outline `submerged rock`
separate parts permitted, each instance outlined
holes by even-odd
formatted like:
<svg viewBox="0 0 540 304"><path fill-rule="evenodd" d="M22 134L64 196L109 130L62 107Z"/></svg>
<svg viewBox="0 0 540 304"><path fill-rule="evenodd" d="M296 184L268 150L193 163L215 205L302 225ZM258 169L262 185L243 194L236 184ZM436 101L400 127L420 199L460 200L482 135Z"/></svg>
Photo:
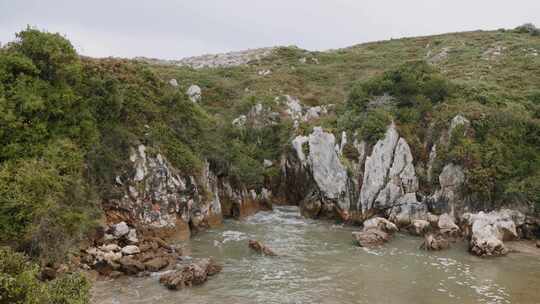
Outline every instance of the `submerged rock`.
<svg viewBox="0 0 540 304"><path fill-rule="evenodd" d="M357 232L353 232L352 234L354 238L357 242L360 247L372 247L381 245L389 241L391 237L391 235L381 230L377 229L371 229L363 231Z"/></svg>
<svg viewBox="0 0 540 304"><path fill-rule="evenodd" d="M392 233L396 232L399 230L397 226L391 222L386 219L380 217L377 217L364 221L363 226L363 230L359 232L353 232L353 236L358 243L359 246L364 247L369 247L378 246L390 240Z"/></svg>
<svg viewBox="0 0 540 304"><path fill-rule="evenodd" d="M199 259L185 266L181 269L161 276L159 282L169 289L174 290L179 290L186 287L190 287L200 285L207 281L208 277L216 274L220 272L222 268L221 266L216 264L212 259Z"/></svg>
<svg viewBox="0 0 540 304"><path fill-rule="evenodd" d="M437 251L447 249L451 246L449 241L444 235L440 234L433 234L429 233L424 236L424 241L421 246L420 248L424 250L433 251Z"/></svg>
<svg viewBox="0 0 540 304"><path fill-rule="evenodd" d="M256 240L249 240L248 242L248 246L253 250L258 253L262 255L271 256L277 256L277 254L272 250L268 247L260 242Z"/></svg>

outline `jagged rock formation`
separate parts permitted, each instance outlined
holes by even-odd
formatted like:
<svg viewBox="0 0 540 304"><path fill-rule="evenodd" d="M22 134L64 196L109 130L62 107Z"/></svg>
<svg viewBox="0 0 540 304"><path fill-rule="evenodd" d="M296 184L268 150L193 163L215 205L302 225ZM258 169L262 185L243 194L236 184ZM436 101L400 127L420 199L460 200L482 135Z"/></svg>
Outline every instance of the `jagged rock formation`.
<svg viewBox="0 0 540 304"><path fill-rule="evenodd" d="M285 194L289 203L297 199L303 214L310 217L331 216L337 214L343 219L348 219L349 215L350 199L348 191L348 181L347 172L340 160L335 148L335 138L333 134L325 132L319 127L315 127L310 137L298 136L292 141L293 151L284 163L283 172Z"/></svg>
<svg viewBox="0 0 540 304"><path fill-rule="evenodd" d="M418 189L418 184L413 163L412 154L408 145L405 139L399 137L394 123L388 129L383 139L378 141L374 146L372 154L366 158L362 188L360 192L360 198L358 202L358 209L361 209L364 214L375 214L379 211L389 209L397 204L413 203L417 200L411 201L398 201L407 194L414 194Z"/></svg>
<svg viewBox="0 0 540 304"><path fill-rule="evenodd" d="M131 150L130 161L132 169L117 177L115 187L122 193L121 197L107 200L103 205L109 222L115 224L124 221L132 223L143 228L158 231L165 237L186 238L192 233L220 223L223 215L240 217L251 214L262 208L269 199L271 194L268 190L264 190L257 194L254 190L249 190L242 186L235 188L225 179L220 179L211 172L207 163L198 178L184 175L167 161L159 152L149 153L143 144Z"/></svg>

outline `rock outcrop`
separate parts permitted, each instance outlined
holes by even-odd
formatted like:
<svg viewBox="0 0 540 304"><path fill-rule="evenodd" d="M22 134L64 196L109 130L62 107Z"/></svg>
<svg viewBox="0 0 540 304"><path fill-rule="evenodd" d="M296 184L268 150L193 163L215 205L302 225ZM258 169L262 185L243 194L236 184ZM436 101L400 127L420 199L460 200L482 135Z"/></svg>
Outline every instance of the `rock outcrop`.
<svg viewBox="0 0 540 304"><path fill-rule="evenodd" d="M336 142L333 134L325 132L319 127L315 127L309 136L298 136L292 141L293 151L283 163L282 170L284 184L283 188L288 202L299 203L302 214L309 217L339 217L346 221L349 217L350 200L349 193L349 181L346 169L341 162L335 148Z"/></svg>
<svg viewBox="0 0 540 304"><path fill-rule="evenodd" d="M191 230L199 230L214 224L219 224L221 220L221 205L218 197L214 195L209 199L201 194L201 187L193 176L185 176L170 164L160 153L150 154L144 145L139 145L136 149L132 149L130 160L132 170L116 178L116 188L124 194L118 199L110 199L103 204L109 220L113 222L120 220L135 223L143 227L162 231L167 236L174 236L178 238L184 238L189 236ZM217 186L217 178L206 168L202 175L208 191L213 191ZM128 234L129 233L124 227L114 233Z"/></svg>
<svg viewBox="0 0 540 304"><path fill-rule="evenodd" d="M399 203L399 199L403 197L407 194L414 194L418 189L418 181L416 175L411 151L405 139L399 137L395 126L393 123L388 129L383 139L379 140L373 148L372 154L366 158L362 187L359 200L356 206L366 215L379 213L382 210L390 209Z"/></svg>
<svg viewBox="0 0 540 304"><path fill-rule="evenodd" d="M164 238L186 239L193 233L221 224L223 216L242 217L252 214L261 209L271 209L271 191L263 189L257 191L238 185L234 188L226 178L218 178L209 168L208 162L197 177L183 174L166 160L158 151L149 153L145 145L140 145L132 149L129 161L131 168L124 173L116 177L115 190L122 194L117 198L113 198L102 203L109 223L117 224L114 233L122 236L126 235L132 244L137 241L135 236L129 237L130 232L122 222L126 222L144 230L152 230Z"/></svg>
<svg viewBox="0 0 540 304"><path fill-rule="evenodd" d="M503 241L516 239L518 235L516 227L524 224L525 216L519 212L506 209L498 211L494 211L487 213L481 212L474 214L468 213L463 215L470 240L469 249L471 253L480 256L499 256L507 254L508 250L504 245Z"/></svg>

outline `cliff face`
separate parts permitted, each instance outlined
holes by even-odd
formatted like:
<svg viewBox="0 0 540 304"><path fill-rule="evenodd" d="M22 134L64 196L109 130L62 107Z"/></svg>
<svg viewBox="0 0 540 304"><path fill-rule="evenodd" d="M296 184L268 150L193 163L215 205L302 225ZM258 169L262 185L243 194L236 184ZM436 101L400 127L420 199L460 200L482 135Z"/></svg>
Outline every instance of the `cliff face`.
<svg viewBox="0 0 540 304"><path fill-rule="evenodd" d="M202 174L197 177L183 174L173 166L158 152L149 153L143 144L132 148L130 159L131 169L116 177L116 186L122 194L120 198L106 200L103 205L109 223L113 224L124 221L143 230L151 230L165 237L182 239L187 238L193 233L221 224L223 216L242 217L252 214L268 205L264 203L268 198L268 192L264 190L258 194L255 190L249 190L244 187L233 188L228 180L218 178L209 168L209 164L205 165Z"/></svg>
<svg viewBox="0 0 540 304"><path fill-rule="evenodd" d="M326 132L320 127L315 127L309 136L297 136L291 142L291 152L286 156L281 168L282 174L281 192L289 204L299 204L304 215L315 218L322 217L334 217L345 221L360 222L374 216L387 217L400 226L408 226L415 220L427 220L432 215L448 214L458 219L468 212L476 212L485 210L470 202L471 198L463 192L465 177L464 169L459 164L449 163L444 165L431 192L420 192L416 166L429 167L429 164L416 163L406 140L399 135L396 126L392 123L387 129L385 135L370 148L371 153L366 153L366 142L352 144L358 153L358 158L354 160L346 159L342 152L342 148L347 139L347 135L342 136L341 143L336 142L334 135ZM438 143L444 146L450 139L452 131L459 122L465 124L463 117L457 117L452 120L448 132L444 132ZM532 206L519 208L524 213L533 212Z"/></svg>

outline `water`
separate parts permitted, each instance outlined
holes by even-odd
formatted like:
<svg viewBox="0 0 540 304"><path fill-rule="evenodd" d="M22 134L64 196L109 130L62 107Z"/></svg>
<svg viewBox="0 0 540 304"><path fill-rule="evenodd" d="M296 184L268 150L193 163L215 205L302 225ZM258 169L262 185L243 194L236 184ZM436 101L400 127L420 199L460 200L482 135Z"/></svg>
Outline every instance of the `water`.
<svg viewBox="0 0 540 304"><path fill-rule="evenodd" d="M199 235L183 245L195 257L211 256L224 265L223 272L212 278L202 286L179 291L170 291L159 285L157 276L142 278L124 278L112 281L97 282L93 290L93 303L105 304L170 303L210 304L279 303L439 303L540 303L540 257L515 253L505 258L481 259L468 254L464 244L455 244L450 250L439 252L425 252L418 249L422 239L399 234L384 247L376 249L366 249L354 246L350 232L358 228L346 227L322 221L315 221L302 218L296 207L278 207L272 212L261 212L242 221L227 220L222 227ZM260 240L278 253L280 257L264 257L251 252L247 245L248 238Z"/></svg>

